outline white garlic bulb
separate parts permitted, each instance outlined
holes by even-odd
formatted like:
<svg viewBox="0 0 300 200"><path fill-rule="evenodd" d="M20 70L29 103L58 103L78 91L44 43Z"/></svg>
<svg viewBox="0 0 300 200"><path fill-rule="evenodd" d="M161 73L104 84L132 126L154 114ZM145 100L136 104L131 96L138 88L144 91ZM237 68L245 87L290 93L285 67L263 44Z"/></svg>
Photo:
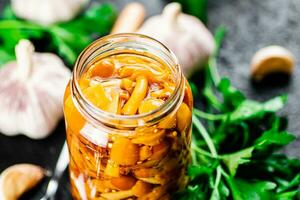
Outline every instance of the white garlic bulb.
<svg viewBox="0 0 300 200"><path fill-rule="evenodd" d="M18 17L38 23L42 25L47 25L52 24L58 22L67 21L73 19L89 0L11 0L12 8L14 12Z"/></svg>
<svg viewBox="0 0 300 200"><path fill-rule="evenodd" d="M27 40L21 40L16 47L16 53L17 61L13 61L8 63L0 69L0 78L1 82L0 87L0 132L6 135L11 136L19 134L23 134L31 138L40 139L49 135L56 126L59 120L62 116L62 106L64 91L70 77L71 72L65 66L60 58L54 54L50 53L35 53L33 45Z"/></svg>
<svg viewBox="0 0 300 200"><path fill-rule="evenodd" d="M178 59L183 71L186 76L190 75L195 69L195 67L198 67L205 62L212 53L215 45L214 40L212 35L202 22L194 16L189 15L181 13L181 7L179 3L169 3L164 9L162 15L158 15L150 18L145 22L138 32L149 36L154 38L158 40L164 44L174 52Z"/></svg>

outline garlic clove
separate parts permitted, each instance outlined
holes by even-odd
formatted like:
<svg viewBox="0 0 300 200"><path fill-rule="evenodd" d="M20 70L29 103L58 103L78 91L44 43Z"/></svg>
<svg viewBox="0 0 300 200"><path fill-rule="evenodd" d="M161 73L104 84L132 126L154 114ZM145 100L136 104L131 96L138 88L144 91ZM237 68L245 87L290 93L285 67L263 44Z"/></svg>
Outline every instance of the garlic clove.
<svg viewBox="0 0 300 200"><path fill-rule="evenodd" d="M70 20L76 16L79 12L90 0L42 0L44 1L38 0L11 0L12 8L14 12L18 17L38 23L42 25L47 25L52 24L58 22L66 21Z"/></svg>
<svg viewBox="0 0 300 200"><path fill-rule="evenodd" d="M10 167L3 171L0 176L0 199L3 200L16 200L25 192L31 189L37 185L43 178L45 174L43 169L40 167L35 165L29 164L18 164Z"/></svg>
<svg viewBox="0 0 300 200"><path fill-rule="evenodd" d="M280 46L268 46L257 51L253 57L251 63L251 77L256 81L260 81L266 76L269 74L274 73L284 73L289 75L292 74L294 67L295 63L295 59L293 54L288 50L287 49Z"/></svg>
<svg viewBox="0 0 300 200"><path fill-rule="evenodd" d="M13 61L8 63L0 69L0 79L2 80L2 84L0 84L0 132L6 135L11 136L19 134L23 134L31 138L38 139L44 138L50 134L63 115L62 110L62 106L64 91L70 77L71 71L65 67L61 59L54 54L48 53L35 53L33 45L28 40L21 40L16 47L16 52L17 62Z"/></svg>
<svg viewBox="0 0 300 200"><path fill-rule="evenodd" d="M212 54L215 46L214 40L212 35L202 22L200 20L193 16L182 13L180 4L176 3L169 3L164 9L162 14L157 16L151 17L147 20L145 22L138 32L147 35L156 39L165 44L168 48L174 52L178 59L182 69L185 75L188 76L193 72L199 68L203 63L207 61L208 57Z"/></svg>

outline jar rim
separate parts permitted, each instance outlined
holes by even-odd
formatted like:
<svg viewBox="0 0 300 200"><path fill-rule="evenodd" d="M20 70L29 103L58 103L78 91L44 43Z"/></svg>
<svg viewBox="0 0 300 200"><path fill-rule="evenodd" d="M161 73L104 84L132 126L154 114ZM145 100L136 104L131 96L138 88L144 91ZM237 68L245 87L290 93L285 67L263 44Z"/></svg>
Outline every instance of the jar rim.
<svg viewBox="0 0 300 200"><path fill-rule="evenodd" d="M182 93L184 86L183 75L177 58L173 52L167 47L164 44L153 38L142 34L134 33L120 33L118 34L108 35L103 37L96 40L83 50L77 59L74 67L71 79L71 93L75 106L84 114L92 118L96 121L103 123L108 122L110 123L115 121L119 121L117 124L121 121L135 120L143 123L137 123L143 125L152 121L155 121L155 119L164 117L170 113L176 105L183 97ZM81 89L78 81L78 77L81 70L80 67L83 63L84 55L90 52L87 58L92 55L95 51L100 49L104 46L110 43L115 39L133 39L138 38L142 40L147 40L147 41L156 45L160 48L159 50L163 51L173 63L172 67L168 64L167 66L175 69L177 76L175 89L171 96L167 99L163 105L152 111L147 113L132 115L123 115L107 112L97 107L91 102L86 98ZM120 124L124 125L127 123L122 123Z"/></svg>

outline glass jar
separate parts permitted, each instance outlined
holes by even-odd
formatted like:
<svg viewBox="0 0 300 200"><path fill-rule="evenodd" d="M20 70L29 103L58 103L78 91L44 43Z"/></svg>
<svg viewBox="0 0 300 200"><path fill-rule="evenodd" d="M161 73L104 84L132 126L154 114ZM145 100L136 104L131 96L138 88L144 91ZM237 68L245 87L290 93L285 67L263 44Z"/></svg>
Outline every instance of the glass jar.
<svg viewBox="0 0 300 200"><path fill-rule="evenodd" d="M176 57L163 44L149 37L137 34L118 34L104 37L94 42L81 53L76 62L71 79L66 89L64 101L64 111L67 134L67 141L70 154L70 165L69 165L71 184L73 198L77 200L104 199L170 199L172 192L177 191L185 187L187 180L185 172L190 159L191 124L193 101L190 88L180 69ZM113 62L112 68L126 78L118 79L111 78L110 67ZM148 88L142 99L136 96L143 94L138 89L145 80L149 82L143 83ZM118 103L123 100L122 109L111 109L115 98ZM117 87L109 87L115 83L122 85ZM93 77L96 65L98 75ZM109 92L109 99L105 92Z"/></svg>

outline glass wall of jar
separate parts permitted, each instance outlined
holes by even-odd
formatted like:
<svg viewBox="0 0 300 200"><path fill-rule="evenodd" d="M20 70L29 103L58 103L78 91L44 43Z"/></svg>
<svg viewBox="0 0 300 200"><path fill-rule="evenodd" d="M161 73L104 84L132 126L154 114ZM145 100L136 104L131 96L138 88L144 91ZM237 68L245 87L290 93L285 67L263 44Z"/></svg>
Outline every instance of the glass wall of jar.
<svg viewBox="0 0 300 200"><path fill-rule="evenodd" d="M75 65L72 77L65 93L64 110L67 133L67 139L70 155L70 177L73 198L77 200L104 199L114 200L119 199L171 199L172 192L182 189L187 181L185 173L187 165L190 160L191 123L193 102L191 91L187 81L183 76L175 56L164 45L153 39L142 35L134 34L118 34L104 37L96 41L84 50L79 57Z"/></svg>

